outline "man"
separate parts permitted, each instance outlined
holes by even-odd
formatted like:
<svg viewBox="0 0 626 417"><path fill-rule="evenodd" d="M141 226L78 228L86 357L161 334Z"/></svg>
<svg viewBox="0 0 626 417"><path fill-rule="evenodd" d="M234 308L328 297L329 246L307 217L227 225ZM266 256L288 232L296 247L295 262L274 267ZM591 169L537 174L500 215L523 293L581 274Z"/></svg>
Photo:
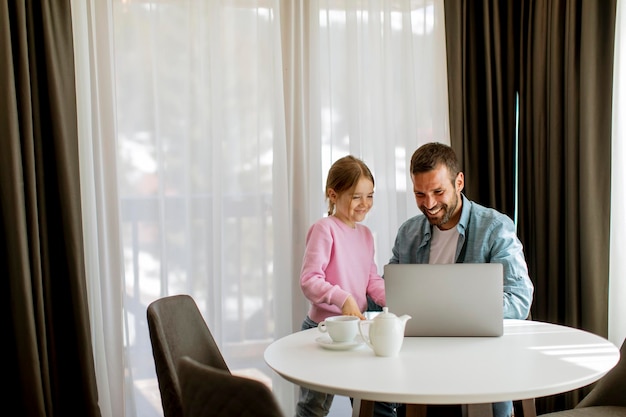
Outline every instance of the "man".
<svg viewBox="0 0 626 417"><path fill-rule="evenodd" d="M459 169L457 158L452 148L440 143L428 143L418 148L411 157L410 171L416 203L422 214L409 219L399 228L389 263L502 263L504 272L503 292L503 317L509 319L526 319L530 311L534 288L529 276L522 245L516 234L515 225L509 217L493 209L484 207L466 198L462 193L464 186L464 174ZM512 413L512 401L493 404L494 417L509 417ZM393 404L375 403L375 416L395 416Z"/></svg>

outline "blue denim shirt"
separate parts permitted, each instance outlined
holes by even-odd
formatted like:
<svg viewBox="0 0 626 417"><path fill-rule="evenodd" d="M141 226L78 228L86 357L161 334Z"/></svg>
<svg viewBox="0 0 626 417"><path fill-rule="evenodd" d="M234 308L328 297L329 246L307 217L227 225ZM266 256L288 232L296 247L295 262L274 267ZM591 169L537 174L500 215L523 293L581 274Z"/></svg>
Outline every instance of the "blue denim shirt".
<svg viewBox="0 0 626 417"><path fill-rule="evenodd" d="M517 236L513 221L507 216L493 209L485 207L471 201L462 194L462 210L460 220L456 227L459 233L455 259L457 263L487 263L494 262L503 264L504 276L503 289L504 293L503 304L503 317L509 319L526 319L530 312L534 288L529 276L522 245ZM429 263L429 258L432 227L424 215L420 214L403 223L398 231L389 263Z"/></svg>

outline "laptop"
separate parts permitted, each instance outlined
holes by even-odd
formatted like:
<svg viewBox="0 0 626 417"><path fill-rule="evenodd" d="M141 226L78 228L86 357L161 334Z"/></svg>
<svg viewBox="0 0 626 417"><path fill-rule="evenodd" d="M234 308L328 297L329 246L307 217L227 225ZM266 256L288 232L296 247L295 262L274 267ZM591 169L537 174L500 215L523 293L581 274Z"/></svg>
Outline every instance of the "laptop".
<svg viewBox="0 0 626 417"><path fill-rule="evenodd" d="M388 264L384 266L386 301L389 311L399 316L407 314L412 317L405 325L405 336L411 337L424 336L448 336L495 337L503 335L503 265L498 263L456 263L454 264Z"/></svg>

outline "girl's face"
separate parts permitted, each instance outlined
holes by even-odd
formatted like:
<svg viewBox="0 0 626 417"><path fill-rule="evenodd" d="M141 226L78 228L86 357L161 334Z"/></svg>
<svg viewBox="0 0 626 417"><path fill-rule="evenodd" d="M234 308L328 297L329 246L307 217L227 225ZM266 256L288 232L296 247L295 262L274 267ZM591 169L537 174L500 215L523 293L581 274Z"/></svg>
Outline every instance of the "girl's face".
<svg viewBox="0 0 626 417"><path fill-rule="evenodd" d="M329 197L335 204L335 212L334 216L338 218L347 225L354 228L356 223L363 221L373 205L374 186L371 180L365 177L361 177L356 186L353 192L348 191L338 195L332 188L329 193Z"/></svg>

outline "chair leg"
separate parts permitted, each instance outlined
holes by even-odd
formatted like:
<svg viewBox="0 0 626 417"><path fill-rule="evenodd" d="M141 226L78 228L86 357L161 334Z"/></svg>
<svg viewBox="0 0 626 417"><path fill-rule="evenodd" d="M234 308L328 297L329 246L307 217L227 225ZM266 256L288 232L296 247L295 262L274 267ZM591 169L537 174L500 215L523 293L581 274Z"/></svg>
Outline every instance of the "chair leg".
<svg viewBox="0 0 626 417"><path fill-rule="evenodd" d="M483 403L479 404L466 404L462 405L462 413L463 417L493 417L493 409L491 403Z"/></svg>
<svg viewBox="0 0 626 417"><path fill-rule="evenodd" d="M356 411L358 406L358 417L372 417L373 415L375 402L374 401L358 399L359 398L353 398L353 416L356 415Z"/></svg>
<svg viewBox="0 0 626 417"><path fill-rule="evenodd" d="M522 417L537 417L536 411L535 400L534 398L530 398L532 399L527 399L521 400Z"/></svg>
<svg viewBox="0 0 626 417"><path fill-rule="evenodd" d="M405 417L426 417L427 415L427 406L423 404L406 404L405 407Z"/></svg>

